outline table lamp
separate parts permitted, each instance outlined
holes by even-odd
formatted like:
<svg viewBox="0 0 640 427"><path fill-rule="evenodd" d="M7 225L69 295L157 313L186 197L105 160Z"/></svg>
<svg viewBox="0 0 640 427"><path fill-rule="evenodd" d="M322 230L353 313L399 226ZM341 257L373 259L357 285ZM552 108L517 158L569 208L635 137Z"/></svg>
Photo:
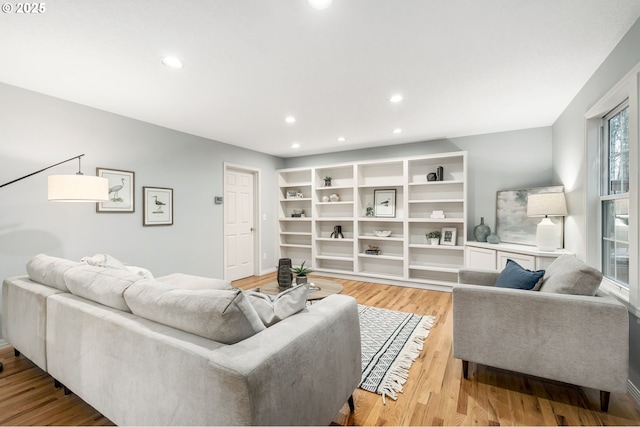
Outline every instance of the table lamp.
<svg viewBox="0 0 640 427"><path fill-rule="evenodd" d="M567 211L564 192L556 192L554 193L541 193L528 195L527 212L527 216L532 217L544 217L537 226L536 235L536 244L539 250L552 252L557 249L559 241L559 236L558 227L550 220L549 216L567 216Z"/></svg>

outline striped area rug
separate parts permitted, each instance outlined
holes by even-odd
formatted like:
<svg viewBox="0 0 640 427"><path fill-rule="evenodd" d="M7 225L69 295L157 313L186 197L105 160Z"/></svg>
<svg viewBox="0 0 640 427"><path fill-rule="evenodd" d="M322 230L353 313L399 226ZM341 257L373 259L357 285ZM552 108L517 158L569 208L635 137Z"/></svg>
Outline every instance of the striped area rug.
<svg viewBox="0 0 640 427"><path fill-rule="evenodd" d="M403 385L408 378L410 368L413 362L419 355L424 342L435 320L434 316L422 316L385 309L358 305L359 310L362 348L362 378L359 388L382 395L383 403L387 396L396 401L398 392L402 392Z"/></svg>

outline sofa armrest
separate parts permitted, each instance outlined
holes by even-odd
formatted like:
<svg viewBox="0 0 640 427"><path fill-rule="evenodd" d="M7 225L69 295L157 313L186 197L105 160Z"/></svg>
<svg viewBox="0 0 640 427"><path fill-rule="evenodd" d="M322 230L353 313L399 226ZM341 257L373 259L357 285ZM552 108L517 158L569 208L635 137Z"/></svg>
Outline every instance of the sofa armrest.
<svg viewBox="0 0 640 427"><path fill-rule="evenodd" d="M628 370L628 312L624 305L613 298L596 296L580 296L461 284L453 288L453 347L454 357L487 365L606 391L625 392Z"/></svg>
<svg viewBox="0 0 640 427"><path fill-rule="evenodd" d="M361 381L361 351L359 319L356 301L352 297L341 295L331 295L301 312L284 320L253 336L233 345L217 349L212 360L218 360L230 375L228 381L234 377L242 380L242 395L246 394L253 407L244 409L250 418L246 420L248 424L284 425L294 421L299 425L328 425Z"/></svg>
<svg viewBox="0 0 640 427"><path fill-rule="evenodd" d="M492 270L473 269L467 268L461 268L458 273L458 283L463 284L472 284L490 286L494 286L498 277L500 273L496 271Z"/></svg>

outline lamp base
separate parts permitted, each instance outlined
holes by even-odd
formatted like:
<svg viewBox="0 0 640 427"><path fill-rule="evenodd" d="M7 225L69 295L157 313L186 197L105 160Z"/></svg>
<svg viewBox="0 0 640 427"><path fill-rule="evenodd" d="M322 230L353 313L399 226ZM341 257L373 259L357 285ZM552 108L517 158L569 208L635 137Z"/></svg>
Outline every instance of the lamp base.
<svg viewBox="0 0 640 427"><path fill-rule="evenodd" d="M536 237L536 244L539 250L543 251L552 252L556 251L559 241L558 227L547 217L544 217L537 226Z"/></svg>

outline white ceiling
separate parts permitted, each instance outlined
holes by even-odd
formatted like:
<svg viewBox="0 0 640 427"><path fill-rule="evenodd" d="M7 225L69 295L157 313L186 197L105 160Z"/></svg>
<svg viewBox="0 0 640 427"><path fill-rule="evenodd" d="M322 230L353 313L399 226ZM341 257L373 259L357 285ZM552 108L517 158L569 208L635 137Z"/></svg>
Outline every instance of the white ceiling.
<svg viewBox="0 0 640 427"><path fill-rule="evenodd" d="M313 10L302 0L46 0L44 14L0 13L0 81L71 101L211 139L283 157L537 127L551 125L640 15L640 0L336 0L328 10ZM164 55L176 55L187 64L179 71L166 68L159 62ZM402 103L392 104L387 99L397 92L404 96ZM283 121L288 114L297 117L293 126ZM404 129L399 135L392 134L394 128ZM338 136L346 136L347 142L337 142ZM301 145L297 150L290 147L294 141Z"/></svg>

